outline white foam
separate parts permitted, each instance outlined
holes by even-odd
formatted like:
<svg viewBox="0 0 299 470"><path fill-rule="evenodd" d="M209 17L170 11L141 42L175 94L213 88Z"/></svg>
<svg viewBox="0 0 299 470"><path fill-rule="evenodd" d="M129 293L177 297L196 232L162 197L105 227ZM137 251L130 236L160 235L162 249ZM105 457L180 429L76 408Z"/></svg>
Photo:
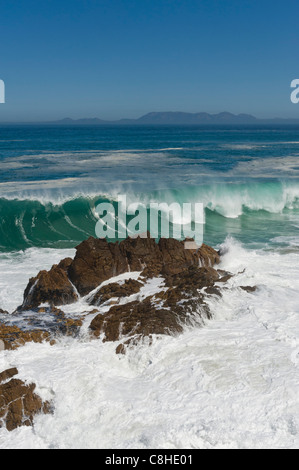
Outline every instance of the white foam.
<svg viewBox="0 0 299 470"><path fill-rule="evenodd" d="M23 251L4 254L0 253L0 308L9 312L13 311L23 302L23 293L27 285L30 278L36 276L40 270L44 269L49 270L53 264L58 264L64 257L74 257L75 249L64 249L66 250L44 248L40 249L36 248L31 248Z"/></svg>
<svg viewBox="0 0 299 470"><path fill-rule="evenodd" d="M70 449L75 448L133 449L144 448L154 449L219 448L298 448L299 444L299 326L298 317L299 253L282 255L274 252L246 250L241 244L230 238L222 246L223 257L220 267L237 274L229 280L222 297L211 297L208 301L214 316L203 328L191 327L179 336L158 338L154 336L152 345L142 344L131 350L124 356L115 355L116 343L103 343L99 340L90 340L86 328L80 338L63 338L54 345L29 343L21 348L0 354L0 371L14 366L18 368L20 378L35 382L40 395L44 399L53 398L55 410L53 415L36 416L34 428L26 427L8 433L5 429L0 429L0 448ZM258 286L256 292L249 293L240 289L242 285ZM150 288L163 288L161 283Z"/></svg>

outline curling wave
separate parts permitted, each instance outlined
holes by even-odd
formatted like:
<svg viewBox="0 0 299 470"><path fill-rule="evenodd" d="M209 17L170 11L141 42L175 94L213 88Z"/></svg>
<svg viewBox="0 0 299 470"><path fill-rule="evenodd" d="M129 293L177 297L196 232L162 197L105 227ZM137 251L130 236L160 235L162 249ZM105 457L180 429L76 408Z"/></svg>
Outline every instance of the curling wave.
<svg viewBox="0 0 299 470"><path fill-rule="evenodd" d="M101 202L110 202L115 205L117 204L115 195L110 197L106 195L89 195L84 194L68 198L59 202L34 199L12 199L0 198L0 251L7 251L21 250L34 246L38 247L71 248L90 236L95 236L95 226L98 218L94 207ZM205 208L206 220L206 226L212 231L217 228L218 233L227 228L228 219L244 219L249 218L253 224L255 217L261 218L261 213L278 214L285 212L299 213L299 185L294 183L270 182L256 183L249 182L234 184L218 184L195 186L187 186L183 188L155 191L148 193L131 193L127 195L127 202L139 202L145 204L149 207L150 202L165 202L169 204L176 202L182 204L188 202L202 202Z"/></svg>

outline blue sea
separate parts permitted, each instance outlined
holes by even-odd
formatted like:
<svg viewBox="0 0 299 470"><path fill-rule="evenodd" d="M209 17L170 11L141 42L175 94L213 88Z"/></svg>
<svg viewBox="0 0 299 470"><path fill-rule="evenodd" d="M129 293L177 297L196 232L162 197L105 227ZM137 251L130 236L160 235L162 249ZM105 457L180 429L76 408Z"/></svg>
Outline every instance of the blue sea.
<svg viewBox="0 0 299 470"><path fill-rule="evenodd" d="M97 219L95 208L102 201L115 201L119 194L125 194L130 200L147 204L151 202L202 202L205 207L206 219L204 241L210 244L221 243L229 234L250 246L286 247L297 236L299 211L299 163L298 159L299 127L272 128L238 127L150 127L136 126L126 127L88 126L58 127L28 126L5 126L0 129L0 215L0 248L2 252L21 250L31 247L71 248L90 235L95 236L95 226Z"/></svg>
<svg viewBox="0 0 299 470"><path fill-rule="evenodd" d="M205 213L204 242L222 251L221 267L234 275L223 288L222 297L212 296L208 301L212 316L205 325L190 327L179 337L154 338L151 346L141 344L123 357L115 356L115 345L90 340L83 327L80 338L61 338L55 345L30 343L14 351L0 351L0 371L17 366L20 378L34 381L42 398L55 400L54 415L39 416L33 428L24 427L10 433L0 428L0 448L299 448L299 126L223 126L219 127L161 126L59 126L25 125L1 125L0 130L0 307L11 314L22 302L23 292L30 278L67 256L74 256L76 245L90 236L94 236L98 216L95 209L100 202L111 202L115 207L118 195L126 195L128 201L148 205L153 202L203 203ZM78 303L62 308L70 315L80 313L85 317L89 307L82 298ZM241 289L244 285L258 288L251 293Z"/></svg>

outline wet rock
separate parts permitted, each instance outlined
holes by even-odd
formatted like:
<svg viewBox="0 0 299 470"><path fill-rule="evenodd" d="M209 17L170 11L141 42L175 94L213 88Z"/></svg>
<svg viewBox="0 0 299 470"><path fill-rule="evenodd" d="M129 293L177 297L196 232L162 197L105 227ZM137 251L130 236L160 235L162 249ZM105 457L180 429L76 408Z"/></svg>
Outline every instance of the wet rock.
<svg viewBox="0 0 299 470"><path fill-rule="evenodd" d="M34 330L30 331L26 330L22 330L14 325L7 325L0 322L0 350L12 349L16 349L21 346L28 342L40 343L44 341L50 341L51 337L49 331L38 330Z"/></svg>
<svg viewBox="0 0 299 470"><path fill-rule="evenodd" d="M91 299L89 302L90 305L95 305L97 306L115 297L119 298L126 297L138 293L143 285L142 283L136 280L132 279L127 279L129 280L125 280L123 284L117 283L110 283L101 287Z"/></svg>
<svg viewBox="0 0 299 470"><path fill-rule="evenodd" d="M255 292L257 290L257 286L241 286L239 287L249 293Z"/></svg>
<svg viewBox="0 0 299 470"><path fill-rule="evenodd" d="M135 237L137 238L128 238L120 242L120 249L123 254L126 258L128 262L129 271L143 271L146 267L150 270L156 273L160 273L163 262L163 259L161 251L159 246L152 237L151 239L148 231L147 238Z"/></svg>
<svg viewBox="0 0 299 470"><path fill-rule="evenodd" d="M25 290L23 303L19 310L30 310L37 307L43 303L49 303L53 305L60 305L73 303L78 300L78 296L74 288L67 275L67 268L72 260L71 259L61 260L60 264L54 266L48 271L42 270L36 277L31 278Z"/></svg>
<svg viewBox="0 0 299 470"><path fill-rule="evenodd" d="M58 309L55 313L55 306L75 302L78 298L78 294L85 296L94 291L89 300L90 305L98 306L110 300L110 305L120 299L138 293L147 280L154 277L162 277L165 281L165 287L160 292L137 301L125 303L121 305L112 305L107 313L96 315L90 325L90 330L95 337L102 337L104 341L118 341L123 339L131 344L138 338L148 338L154 334L179 334L185 325L193 321L202 321L206 318L210 318L210 312L204 300L206 294L216 292L215 282L222 281L229 273L217 272L214 268L220 261L219 252L204 244L199 248L192 245L192 249L185 249L185 242L172 239L160 239L158 243L147 234L147 238L136 237L113 243L91 237L80 244L77 248L74 260L68 258L55 265L48 271L42 271L34 278L30 280L24 294L24 301L18 312L30 311L26 318L30 320L31 309L40 316L40 323L36 324L36 316L32 315L32 323L36 332L15 330L0 333L0 338L5 348L13 347L23 341L32 340L36 337L44 338L44 330L59 333L75 335L81 325L80 320L69 319ZM142 272L138 280L130 279L120 282L107 283L97 290L101 283L121 274L132 271ZM42 316L56 316L51 324L43 325ZM37 325L42 332L37 333ZM43 303L51 306L39 306Z"/></svg>
<svg viewBox="0 0 299 470"><path fill-rule="evenodd" d="M159 335L171 335L181 333L185 325L196 323L203 323L205 319L211 317L209 310L204 301L204 295L200 290L205 287L212 287L219 277L217 271L212 268L202 268L192 265L182 272L168 277L165 283L167 289L163 290L140 301L136 301L121 305L111 307L107 313L97 315L90 324L90 329L95 337L101 337L103 341L117 341L127 338L125 342L117 347L117 353L124 353L126 345L138 342L141 338L148 337L154 334Z"/></svg>
<svg viewBox="0 0 299 470"><path fill-rule="evenodd" d="M6 370L0 373L0 384L18 374L18 372L17 368L14 367Z"/></svg>
<svg viewBox="0 0 299 470"><path fill-rule="evenodd" d="M117 341L125 337L136 335L144 336L148 336L152 334L173 334L182 332L182 327L179 323L177 318L171 311L162 308L158 308L150 302L153 298L149 297L141 302L137 301L131 302L124 305L116 306L111 307L108 313L104 315L100 314L95 317L90 324L90 328L95 337L103 336L103 341Z"/></svg>
<svg viewBox="0 0 299 470"><path fill-rule="evenodd" d="M215 287L215 286L213 287L209 287L205 288L205 293L209 295L214 295L221 296L221 293L219 287Z"/></svg>
<svg viewBox="0 0 299 470"><path fill-rule="evenodd" d="M148 234L148 238L135 237L124 240L119 243L108 243L106 240L90 238L79 245L74 260L70 265L68 269L68 274L71 281L76 287L78 291L81 295L86 295L97 287L104 281L112 277L126 272L139 271L143 271L143 276L150 277L156 276L160 274L165 275L177 274L192 265L201 266L212 266L220 260L218 252L212 248L205 245L196 250L191 250L185 249L184 242L173 239L160 239L158 244Z"/></svg>
<svg viewBox="0 0 299 470"><path fill-rule="evenodd" d="M178 274L191 266L210 267L219 262L219 255L217 251L207 245L203 245L198 249L185 249L184 241L180 241L173 239L162 239L157 243L147 233L148 238L128 238L120 242L110 243L105 239L98 239L91 237L81 243L77 248L74 260L68 258L53 266L50 271L42 271L35 277L30 280L24 294L24 302L19 310L28 310L47 302L54 305L61 305L75 302L78 298L77 291L81 296L85 296L95 289L104 281L126 272L142 271L143 277L152 277L160 275L167 276Z"/></svg>
<svg viewBox="0 0 299 470"><path fill-rule="evenodd" d="M122 343L118 344L118 345L115 350L116 354L120 354L125 355L127 350L127 348L136 346L142 342L148 346L152 345L152 334L145 338L143 335L138 335L131 338L130 338ZM147 341L144 340L148 339L147 340Z"/></svg>
<svg viewBox="0 0 299 470"><path fill-rule="evenodd" d="M34 416L39 413L51 413L51 405L49 401L43 402L42 400L34 391L37 386L33 383L27 385L20 379L10 378L19 373L15 367L2 372L0 375L0 428L5 426L8 431L11 431L21 426L32 426L34 421Z"/></svg>
<svg viewBox="0 0 299 470"><path fill-rule="evenodd" d="M24 312L17 312L11 315L0 323L0 350L9 349L15 349L23 345L28 342L33 342L40 343L47 340L51 344L55 344L55 337L60 335L76 337L82 325L82 316L69 317L60 309L54 306L36 308L35 310Z"/></svg>
<svg viewBox="0 0 299 470"><path fill-rule="evenodd" d="M72 263L68 269L68 274L71 281L76 287L80 295L84 296L100 285L103 281L128 271L128 263L125 256L120 250L118 243L108 243L106 239L97 239L90 237L89 239L82 242L77 248L76 255Z"/></svg>

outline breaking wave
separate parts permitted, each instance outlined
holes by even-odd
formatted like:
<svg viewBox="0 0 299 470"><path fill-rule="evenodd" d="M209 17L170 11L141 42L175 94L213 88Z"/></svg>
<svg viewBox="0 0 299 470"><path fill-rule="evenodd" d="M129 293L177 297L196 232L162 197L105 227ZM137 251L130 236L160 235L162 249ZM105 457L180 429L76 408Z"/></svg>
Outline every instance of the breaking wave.
<svg viewBox="0 0 299 470"><path fill-rule="evenodd" d="M111 202L116 208L117 202L117 196L97 195L89 195L85 194L66 198L59 201L45 201L43 197L32 199L21 198L8 199L4 197L0 198L0 251L22 250L31 247L71 248L90 236L95 236L95 226L98 219L95 209L100 202ZM187 202L191 203L202 202L205 208L206 224L211 230L216 227L219 232L222 226L227 230L227 220L237 219L249 217L253 223L255 216L261 217L261 212L272 214L278 214L291 211L296 214L299 209L299 185L295 183L285 183L277 182L231 183L194 186L187 186L183 188L154 191L150 193L127 193L127 203L136 202L146 204L148 208L151 202L165 202L169 204L176 202L182 204Z"/></svg>

